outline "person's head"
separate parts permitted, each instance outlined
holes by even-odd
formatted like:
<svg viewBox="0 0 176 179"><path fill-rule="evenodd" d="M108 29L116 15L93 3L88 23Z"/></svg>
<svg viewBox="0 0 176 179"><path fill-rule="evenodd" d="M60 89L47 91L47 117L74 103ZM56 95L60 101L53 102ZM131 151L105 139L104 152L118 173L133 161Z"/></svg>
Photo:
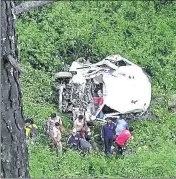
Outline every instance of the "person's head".
<svg viewBox="0 0 176 179"><path fill-rule="evenodd" d="M134 130L133 127L129 127L129 131L132 132Z"/></svg>
<svg viewBox="0 0 176 179"><path fill-rule="evenodd" d="M77 132L75 128L72 130L72 135L75 136Z"/></svg>
<svg viewBox="0 0 176 179"><path fill-rule="evenodd" d="M98 97L103 97L102 90L98 90L97 95L98 93Z"/></svg>
<svg viewBox="0 0 176 179"><path fill-rule="evenodd" d="M55 124L55 127L59 129L60 125L57 121Z"/></svg>
<svg viewBox="0 0 176 179"><path fill-rule="evenodd" d="M79 121L82 121L84 117L82 116L84 115L79 115L78 118Z"/></svg>
<svg viewBox="0 0 176 179"><path fill-rule="evenodd" d="M51 119L55 119L57 115L55 114L57 113L52 113L51 115Z"/></svg>
<svg viewBox="0 0 176 179"><path fill-rule="evenodd" d="M32 118L27 118L25 121L25 125L28 126L32 124L34 124L34 122Z"/></svg>
<svg viewBox="0 0 176 179"><path fill-rule="evenodd" d="M107 119L107 124L112 124L112 122L111 118L107 118L106 121Z"/></svg>
<svg viewBox="0 0 176 179"><path fill-rule="evenodd" d="M123 119L127 118L126 117L125 114L121 114L120 118Z"/></svg>

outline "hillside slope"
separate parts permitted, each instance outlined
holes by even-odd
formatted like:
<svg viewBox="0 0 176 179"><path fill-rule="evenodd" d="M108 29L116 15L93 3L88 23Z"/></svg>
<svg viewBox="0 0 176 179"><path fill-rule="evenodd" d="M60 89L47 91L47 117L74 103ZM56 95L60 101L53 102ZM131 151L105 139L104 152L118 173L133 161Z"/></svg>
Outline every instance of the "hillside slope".
<svg viewBox="0 0 176 179"><path fill-rule="evenodd" d="M30 116L34 118L41 131L40 136L36 139L38 145L29 145L30 158L31 176L34 178L55 178L62 177L66 178L75 177L112 177L116 178L121 177L133 178L142 177L176 177L176 157L175 153L176 149L176 141L174 137L170 138L170 132L176 132L176 116L167 110L167 103L162 104L152 103L151 109L158 118L156 120L134 121L129 124L135 127L134 136L134 140L129 143L128 147L137 150L141 145L141 141L145 141L148 147L147 151L140 151L133 155L128 155L124 158L115 159L114 157L107 159L100 153L93 154L83 159L78 153L68 152L61 157L56 157L53 152L48 149L46 137L43 132L43 126L45 119L49 116L51 112L59 112L55 103L55 97L52 78L53 74L61 69L63 62L70 62L79 57L89 57L91 61L96 61L110 54L119 54L143 67L147 73L151 76L152 80L153 95L166 101L176 90L176 3L161 6L156 12L156 10L153 2L127 2L123 1L119 2L112 1L108 2L87 2L78 1L74 2L59 2L34 10L20 17L17 22L17 29L22 67L24 71L21 77L23 96L23 103L25 116ZM65 126L70 127L67 117L63 116Z"/></svg>

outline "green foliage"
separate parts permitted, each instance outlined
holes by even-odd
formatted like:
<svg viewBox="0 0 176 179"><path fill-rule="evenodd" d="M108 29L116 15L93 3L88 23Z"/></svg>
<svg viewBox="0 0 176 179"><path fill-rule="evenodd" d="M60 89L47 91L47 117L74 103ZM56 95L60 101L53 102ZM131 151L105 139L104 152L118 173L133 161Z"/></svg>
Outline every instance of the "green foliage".
<svg viewBox="0 0 176 179"><path fill-rule="evenodd" d="M149 151L143 151L139 152L135 155L127 156L124 158L117 158L113 157L106 159L103 155L99 154L92 154L85 157L81 156L79 153L68 151L62 156L56 157L54 151L50 151L46 146L44 150L42 146L30 146L30 152L31 172L33 178L38 178L42 177L49 178L70 178L74 177L89 178L96 178L94 177L102 178L106 177L111 178L118 178L123 177L127 178L148 177L148 178L153 177L161 178L168 177L172 178L176 176L175 166L176 158L175 152L176 146L168 142L163 148L159 148L159 151L155 152L153 150Z"/></svg>
<svg viewBox="0 0 176 179"><path fill-rule="evenodd" d="M30 116L34 118L40 130L40 135L35 139L36 145L29 144L31 174L33 178L52 178L91 177L89 178L100 177L114 178L123 177L129 178L146 177L176 177L176 157L175 153L176 147L176 139L170 140L170 132L176 132L176 116L168 113L166 104L158 104L152 103L151 108L152 112L158 117L156 120L134 121L129 124L135 127L134 136L134 140L129 142L128 147L137 150L141 145L141 141L146 141L147 151L139 151L134 155L128 155L124 158L118 158L113 157L106 159L102 153L94 153L84 158L79 154L74 152L68 151L62 156L56 157L55 152L50 150L47 146L47 139L43 131L45 121L52 112L60 113L55 105L55 95L53 85L52 77L54 73L61 70L63 62L69 63L79 57L83 57L90 58L91 61L97 61L111 54L119 54L143 67L152 79L152 83L153 95L161 98L167 101L170 95L176 91L176 27L176 2L162 4L160 1L132 1L80 1L70 2L56 2L23 15L17 20L17 29L22 67L25 72L21 75L23 98L23 105L25 116ZM70 125L67 117L62 116L65 127L69 128ZM95 130L98 132L99 128Z"/></svg>
<svg viewBox="0 0 176 179"><path fill-rule="evenodd" d="M53 86L52 79L51 75L46 72L40 71L42 70L37 70L33 68L29 65L23 65L23 72L21 76L22 84L23 103L23 107L24 111L26 117L33 117L33 118L41 129L43 129L46 120L50 115L51 113L58 112L59 114L59 111L54 104L54 99ZM62 118L64 123L66 127L70 127L67 117L63 116Z"/></svg>
<svg viewBox="0 0 176 179"><path fill-rule="evenodd" d="M175 2L163 8L158 12L156 13L153 2L144 3L144 2L104 2L84 2L61 2L45 7L40 10L32 10L29 15L25 15L19 20L17 24L19 36L20 48L23 53L21 55L22 59L22 63L30 62L32 66L38 69L42 69L49 72L56 71L60 69L61 62L69 62L81 56L89 57L93 60L97 60L111 54L120 54L145 68L148 73L152 76L153 83L165 91L169 91L175 89L176 75L176 64L175 59L176 55L175 46L175 36L176 32L174 27L176 15L174 10L176 5Z"/></svg>

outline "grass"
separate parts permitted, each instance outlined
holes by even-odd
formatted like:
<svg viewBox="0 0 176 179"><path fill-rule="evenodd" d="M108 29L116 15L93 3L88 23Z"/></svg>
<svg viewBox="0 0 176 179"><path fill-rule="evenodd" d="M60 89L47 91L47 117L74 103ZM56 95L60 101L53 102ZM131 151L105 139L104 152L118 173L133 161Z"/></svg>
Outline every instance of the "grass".
<svg viewBox="0 0 176 179"><path fill-rule="evenodd" d="M157 116L156 120L142 120L130 122L128 124L135 127L134 139L128 143L128 147L137 150L141 145L141 141L145 141L148 150L142 150L133 155L128 155L123 158L117 158L113 157L106 159L102 153L94 153L84 158L77 153L69 151L62 156L56 157L55 152L48 149L46 136L43 131L44 124L50 113L55 112L59 113L58 107L55 103L55 97L54 84L52 78L54 73L61 70L63 62L69 63L79 57L88 57L93 61L97 61L111 54L119 54L143 67L152 79L152 91L153 95L167 101L171 95L176 91L176 31L175 27L176 23L176 3L161 5L157 10L154 2L150 1L145 2L139 1L132 2L122 1L99 1L95 2L91 1L80 1L70 2L66 2L57 2L30 12L21 16L17 22L17 29L22 67L24 72L21 77L23 97L23 105L25 117L29 116L33 117L40 129L40 135L36 138L37 144L35 145L29 144L30 168L30 173L33 178L60 178L85 177L92 178L97 177L118 178L122 177L131 178L145 177L148 178L152 177L161 178L165 177L170 178L176 177L176 157L175 153L176 149L176 139L170 139L170 132L176 132L176 116L168 112L167 108L167 104L152 103L151 108L152 112ZM67 117L61 114L66 128L70 127L69 121Z"/></svg>

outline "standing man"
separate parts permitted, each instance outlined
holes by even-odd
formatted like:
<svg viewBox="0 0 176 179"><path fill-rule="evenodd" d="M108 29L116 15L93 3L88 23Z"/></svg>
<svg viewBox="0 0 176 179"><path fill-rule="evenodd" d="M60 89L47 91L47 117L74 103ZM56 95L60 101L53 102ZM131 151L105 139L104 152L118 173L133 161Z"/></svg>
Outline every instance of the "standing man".
<svg viewBox="0 0 176 179"><path fill-rule="evenodd" d="M60 117L55 114L57 113L52 113L47 122L46 127L46 131L49 136L54 135L52 134L53 132L53 127L54 127L56 122L58 122L62 127L62 121Z"/></svg>
<svg viewBox="0 0 176 179"><path fill-rule="evenodd" d="M53 139L52 138L54 134L53 133L53 129L55 125L56 121L57 122L61 125L59 126L62 126L62 121L60 117L55 114L57 113L52 113L47 122L46 127L46 132L49 138L49 146L51 146L52 148L53 144Z"/></svg>
<svg viewBox="0 0 176 179"><path fill-rule="evenodd" d="M128 129L129 127L128 128L128 123L126 122L124 118L122 118L123 116L121 118L116 120L116 127L115 132L116 130L116 136L118 136L124 129Z"/></svg>
<svg viewBox="0 0 176 179"><path fill-rule="evenodd" d="M115 125L112 121L110 117L109 119L108 117L107 122L103 127L102 132L102 138L104 141L105 148L105 152L106 156L109 156L111 152L111 148L114 140L115 132Z"/></svg>
<svg viewBox="0 0 176 179"><path fill-rule="evenodd" d="M133 127L129 127L129 129L125 129L119 134L120 135L116 137L115 142L118 148L118 154L122 155L123 153L123 149L127 142L128 141L131 139L132 139L132 135Z"/></svg>
<svg viewBox="0 0 176 179"><path fill-rule="evenodd" d="M53 134L52 139L54 144L56 148L56 151L57 155L62 153L62 149L61 136L60 123L56 122L54 127L53 128Z"/></svg>

